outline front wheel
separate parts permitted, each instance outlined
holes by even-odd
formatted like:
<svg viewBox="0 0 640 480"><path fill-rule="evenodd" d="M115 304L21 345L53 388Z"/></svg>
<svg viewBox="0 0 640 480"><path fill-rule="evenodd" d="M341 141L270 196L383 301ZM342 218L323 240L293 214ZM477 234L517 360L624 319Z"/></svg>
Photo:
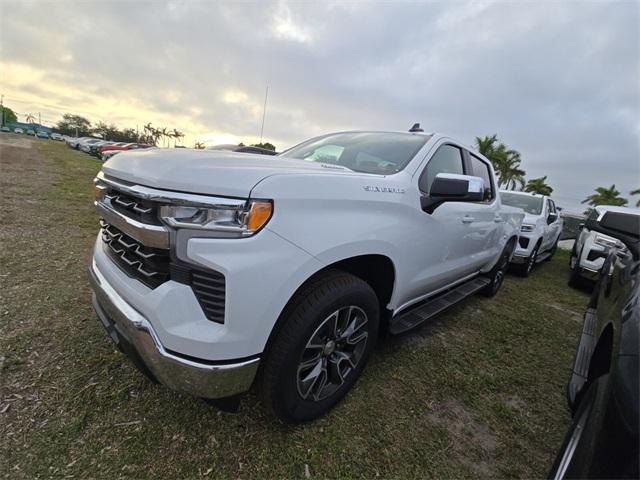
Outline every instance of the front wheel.
<svg viewBox="0 0 640 480"><path fill-rule="evenodd" d="M324 414L341 400L356 382L369 358L377 337L379 321L379 309L377 296L369 285L361 279L350 274L334 271L320 276L294 296L284 314L282 324L270 345L265 359L262 382L262 393L264 405L283 421L292 422L309 421Z"/></svg>
<svg viewBox="0 0 640 480"><path fill-rule="evenodd" d="M537 262L538 253L540 245L538 242L524 264L519 265L519 274L523 277L528 277L531 273L534 267Z"/></svg>
<svg viewBox="0 0 640 480"><path fill-rule="evenodd" d="M572 478L609 478L607 473L612 474L606 458L602 459L603 451L599 440L606 438L608 442L617 440L607 434L605 420L605 416L608 399L608 374L594 380L585 393L581 401L549 474L549 478L558 480Z"/></svg>

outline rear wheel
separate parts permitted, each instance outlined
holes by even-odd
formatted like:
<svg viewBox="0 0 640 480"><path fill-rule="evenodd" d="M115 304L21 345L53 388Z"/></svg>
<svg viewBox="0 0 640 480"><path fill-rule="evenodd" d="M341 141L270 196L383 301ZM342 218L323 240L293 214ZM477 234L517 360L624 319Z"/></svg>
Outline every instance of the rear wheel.
<svg viewBox="0 0 640 480"><path fill-rule="evenodd" d="M379 314L378 299L370 286L359 278L346 273L334 271L324 274L298 293L292 300L284 315L283 323L270 346L265 360L262 381L262 392L264 405L283 421L298 422L311 420L325 413L342 399L357 380L369 358L378 334Z"/></svg>
<svg viewBox="0 0 640 480"><path fill-rule="evenodd" d="M495 296L501 287L505 277L508 267L513 248L513 245L507 244L504 249L500 258L496 264L487 276L491 282L487 286L482 289L481 292L484 296L491 297Z"/></svg>

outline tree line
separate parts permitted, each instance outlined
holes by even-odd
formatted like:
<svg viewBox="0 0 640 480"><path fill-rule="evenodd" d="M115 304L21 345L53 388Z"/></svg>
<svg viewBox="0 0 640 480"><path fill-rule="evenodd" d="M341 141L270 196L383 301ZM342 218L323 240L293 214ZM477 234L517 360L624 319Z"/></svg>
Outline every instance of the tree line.
<svg viewBox="0 0 640 480"><path fill-rule="evenodd" d="M171 146L171 141L175 147L184 137L184 133L174 128L161 127L157 128L150 123L143 126L142 131L137 129L129 128L120 129L114 124L110 124L100 121L94 125L86 118L80 115L64 114L62 118L54 128L60 133L65 135L82 136L98 135L107 140L119 142L143 143L153 145Z"/></svg>
<svg viewBox="0 0 640 480"><path fill-rule="evenodd" d="M118 142L142 143L156 146L171 147L173 142L174 147L182 143L185 135L180 131L174 128L160 127L154 127L151 122L143 126L141 130L130 128L119 129L116 125L99 122L94 125L86 118L80 115L64 114L61 120L54 126L55 130L64 135L79 136L84 136L99 135L102 139ZM275 151L276 147L272 143L267 142L251 145ZM205 149L205 143L196 140L194 148L199 149ZM238 146L244 146L241 142Z"/></svg>
<svg viewBox="0 0 640 480"><path fill-rule="evenodd" d="M547 176L525 180L526 173L521 166L522 159L519 152L508 147L498 139L497 134L475 138L475 145L477 150L492 162L498 181L498 187L510 190L518 189L527 192L550 196L554 189L546 183ZM590 195L581 202L592 207L599 205L607 205L624 206L628 204L628 199L621 197L621 193L616 189L615 184L608 187L597 187L594 194ZM640 195L640 187L628 193L632 195ZM636 203L636 207L640 207L640 199ZM584 213L588 214L589 210Z"/></svg>

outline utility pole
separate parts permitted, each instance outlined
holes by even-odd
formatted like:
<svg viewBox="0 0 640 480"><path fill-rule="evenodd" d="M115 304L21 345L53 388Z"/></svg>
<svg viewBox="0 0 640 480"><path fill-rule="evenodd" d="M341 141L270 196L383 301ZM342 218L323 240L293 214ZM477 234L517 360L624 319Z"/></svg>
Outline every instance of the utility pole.
<svg viewBox="0 0 640 480"><path fill-rule="evenodd" d="M5 113L3 105L3 102L4 94L0 95L0 109L2 112L2 117L1 124L0 126L4 126L5 120Z"/></svg>
<svg viewBox="0 0 640 480"><path fill-rule="evenodd" d="M41 120L41 114L42 113L38 112L38 118L39 122L38 122L40 127L42 127Z"/></svg>
<svg viewBox="0 0 640 480"><path fill-rule="evenodd" d="M265 119L267 102L269 87L267 83L265 94L265 98L264 102L263 111L262 121L260 133L260 143L262 146L263 138L263 132Z"/></svg>

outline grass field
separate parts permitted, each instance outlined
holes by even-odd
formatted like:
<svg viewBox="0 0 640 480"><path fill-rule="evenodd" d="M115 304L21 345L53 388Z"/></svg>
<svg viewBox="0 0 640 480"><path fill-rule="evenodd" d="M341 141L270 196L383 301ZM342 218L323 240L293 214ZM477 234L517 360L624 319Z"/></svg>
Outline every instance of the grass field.
<svg viewBox="0 0 640 480"><path fill-rule="evenodd" d="M146 478L395 477L445 478L450 477L544 477L569 421L564 394L588 296L566 287L568 254L559 250L553 261L540 265L529 280L510 276L495 299L473 297L424 327L402 337L382 339L365 373L349 396L328 415L310 424L289 427L264 414L256 394L248 394L237 414L222 413L198 399L187 397L146 381L113 346L92 312L86 270L98 223L92 207L92 179L100 167L99 162L50 140L0 139L1 218L0 281L0 475L4 478Z"/></svg>

